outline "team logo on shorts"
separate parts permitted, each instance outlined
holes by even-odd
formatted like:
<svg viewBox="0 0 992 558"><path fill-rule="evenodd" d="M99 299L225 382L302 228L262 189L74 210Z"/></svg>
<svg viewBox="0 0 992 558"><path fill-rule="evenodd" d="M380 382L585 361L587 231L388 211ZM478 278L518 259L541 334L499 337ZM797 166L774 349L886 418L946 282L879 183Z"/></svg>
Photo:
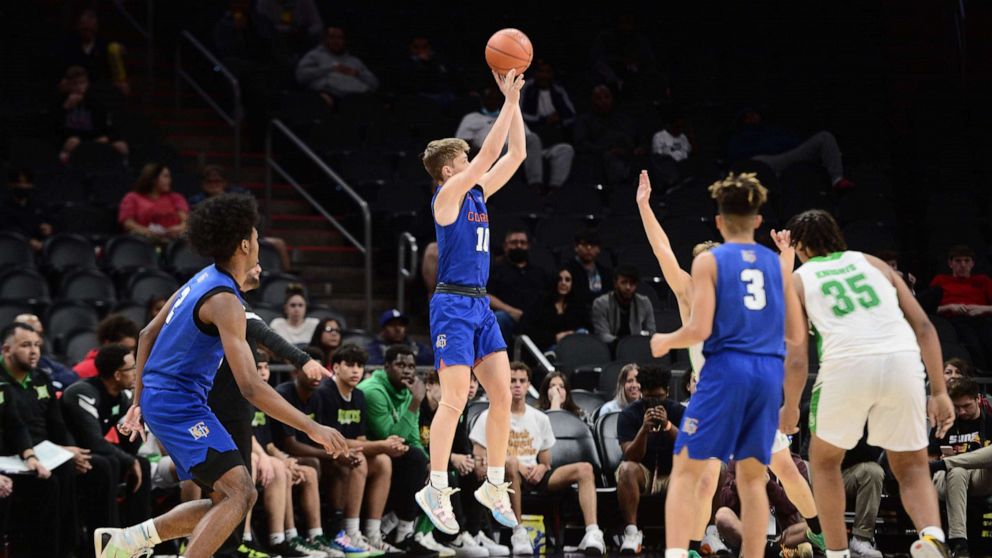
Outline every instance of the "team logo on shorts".
<svg viewBox="0 0 992 558"><path fill-rule="evenodd" d="M194 439L200 439L209 436L209 428L201 421L188 429Z"/></svg>
<svg viewBox="0 0 992 558"><path fill-rule="evenodd" d="M688 435L692 435L696 433L698 429L698 420L693 418L686 418L682 427L682 431Z"/></svg>
<svg viewBox="0 0 992 558"><path fill-rule="evenodd" d="M436 343L436 347L439 349L443 349L446 345L446 336L445 334L441 334L437 336Z"/></svg>
<svg viewBox="0 0 992 558"><path fill-rule="evenodd" d="M755 252L751 250L742 250L741 255L744 262L751 263L755 263L757 258Z"/></svg>

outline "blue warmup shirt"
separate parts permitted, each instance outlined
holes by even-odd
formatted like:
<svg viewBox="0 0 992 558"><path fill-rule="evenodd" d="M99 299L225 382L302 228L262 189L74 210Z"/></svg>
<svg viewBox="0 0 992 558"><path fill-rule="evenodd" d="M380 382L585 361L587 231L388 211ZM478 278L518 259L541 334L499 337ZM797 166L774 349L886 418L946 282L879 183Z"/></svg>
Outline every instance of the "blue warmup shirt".
<svg viewBox="0 0 992 558"><path fill-rule="evenodd" d="M490 265L490 233L489 220L483 187L476 185L463 198L457 219L449 225L441 226L434 220L439 254L437 282L452 285L485 288L488 282ZM435 200L441 188L438 188L431 201L432 214Z"/></svg>

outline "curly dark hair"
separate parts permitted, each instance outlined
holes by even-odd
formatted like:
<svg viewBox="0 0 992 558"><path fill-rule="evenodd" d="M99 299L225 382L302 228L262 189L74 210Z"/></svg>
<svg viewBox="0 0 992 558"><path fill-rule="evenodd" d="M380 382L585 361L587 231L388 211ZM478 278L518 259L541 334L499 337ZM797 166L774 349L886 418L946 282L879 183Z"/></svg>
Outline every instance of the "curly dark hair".
<svg viewBox="0 0 992 558"><path fill-rule="evenodd" d="M254 227L258 220L257 201L249 195L237 194L225 194L203 201L194 208L188 219L187 236L190 243L197 252L218 262L226 262L233 256L241 241L250 238Z"/></svg>
<svg viewBox="0 0 992 558"><path fill-rule="evenodd" d="M837 223L829 213L820 209L812 209L794 216L787 222L786 229L790 231L792 244L797 247L801 246L811 257L822 256L847 250L847 246L840 229Z"/></svg>
<svg viewBox="0 0 992 558"><path fill-rule="evenodd" d="M97 338L100 344L119 343L126 338L133 338L137 340L139 333L139 326L125 315L119 314L111 314L98 323L96 330Z"/></svg>

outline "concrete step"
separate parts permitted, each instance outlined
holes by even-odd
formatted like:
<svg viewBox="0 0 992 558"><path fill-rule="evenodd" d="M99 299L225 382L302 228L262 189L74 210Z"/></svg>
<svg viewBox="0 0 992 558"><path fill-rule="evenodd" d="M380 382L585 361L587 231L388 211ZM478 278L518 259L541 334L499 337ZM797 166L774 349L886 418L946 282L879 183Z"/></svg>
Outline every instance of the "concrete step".
<svg viewBox="0 0 992 558"><path fill-rule="evenodd" d="M305 245L292 245L292 260L295 267L300 268L311 265L339 266L344 267L348 266L359 267L364 266L364 256L355 249L349 249L345 247L336 247Z"/></svg>

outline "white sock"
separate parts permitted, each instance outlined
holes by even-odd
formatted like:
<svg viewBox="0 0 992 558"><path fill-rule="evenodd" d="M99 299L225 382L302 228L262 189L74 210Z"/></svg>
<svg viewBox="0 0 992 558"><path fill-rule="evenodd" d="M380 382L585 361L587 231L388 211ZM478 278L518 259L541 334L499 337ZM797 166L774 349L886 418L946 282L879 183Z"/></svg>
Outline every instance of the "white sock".
<svg viewBox="0 0 992 558"><path fill-rule="evenodd" d="M827 549L826 552L826 558L851 558L849 549L841 550L831 550Z"/></svg>
<svg viewBox="0 0 992 558"><path fill-rule="evenodd" d="M688 550L679 548L670 548L665 550L665 558L687 558L688 554Z"/></svg>
<svg viewBox="0 0 992 558"><path fill-rule="evenodd" d="M287 529L285 532L285 536L287 540L291 540L298 537L298 530L294 528L292 529Z"/></svg>
<svg viewBox="0 0 992 558"><path fill-rule="evenodd" d="M154 524L154 520L150 519L144 522L125 529L125 539L135 541L143 541L146 546L155 546L162 542L158 534Z"/></svg>
<svg viewBox="0 0 992 558"><path fill-rule="evenodd" d="M243 533L243 535L242 540L246 542L251 542L253 541L253 537L250 531Z"/></svg>
<svg viewBox="0 0 992 558"><path fill-rule="evenodd" d="M920 537L926 536L930 536L939 541L946 544L945 534L940 526L928 526L923 529L919 532Z"/></svg>
<svg viewBox="0 0 992 558"><path fill-rule="evenodd" d="M448 488L448 474L446 470L444 471L430 471L430 485L434 488L438 490Z"/></svg>
<svg viewBox="0 0 992 558"><path fill-rule="evenodd" d="M365 534L367 538L378 541L382 539L381 528L381 519L367 519L365 522Z"/></svg>
<svg viewBox="0 0 992 558"><path fill-rule="evenodd" d="M321 527L316 527L318 528L313 528L308 530L308 539L312 540L313 539L320 536L323 536L323 531Z"/></svg>
<svg viewBox="0 0 992 558"><path fill-rule="evenodd" d="M587 533L600 530L598 524L593 523L595 524L586 525L585 532Z"/></svg>
<svg viewBox="0 0 992 558"><path fill-rule="evenodd" d="M348 537L353 539L360 534L359 524L360 522L359 518L355 517L356 518L344 518L343 526L344 526L345 533Z"/></svg>
<svg viewBox="0 0 992 558"><path fill-rule="evenodd" d="M284 533L274 533L269 535L269 541L271 545L278 545L283 543L286 539Z"/></svg>
<svg viewBox="0 0 992 558"><path fill-rule="evenodd" d="M495 484L500 484L505 482L505 467L488 467L487 474L487 478L490 483Z"/></svg>
<svg viewBox="0 0 992 558"><path fill-rule="evenodd" d="M625 528L625 534L631 535L632 536L637 534L638 530L638 529L637 525L633 524L628 524Z"/></svg>
<svg viewBox="0 0 992 558"><path fill-rule="evenodd" d="M414 522L406 520L399 520L396 530L396 541L402 541L412 534L414 529Z"/></svg>

